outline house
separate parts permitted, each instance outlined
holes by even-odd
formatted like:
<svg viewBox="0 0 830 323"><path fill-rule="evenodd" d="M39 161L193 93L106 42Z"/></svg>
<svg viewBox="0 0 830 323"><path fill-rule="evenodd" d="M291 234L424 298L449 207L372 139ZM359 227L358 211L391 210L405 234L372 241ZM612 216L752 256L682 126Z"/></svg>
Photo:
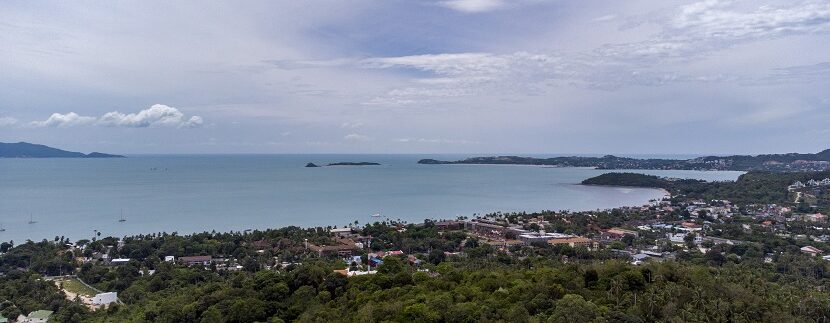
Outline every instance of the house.
<svg viewBox="0 0 830 323"><path fill-rule="evenodd" d="M49 321L49 319L53 313L53 311L43 310L39 310L32 312L27 316L20 315L16 321L19 323L44 323Z"/></svg>
<svg viewBox="0 0 830 323"><path fill-rule="evenodd" d="M830 186L830 178L826 178L821 181L820 180L820 185L825 186Z"/></svg>
<svg viewBox="0 0 830 323"><path fill-rule="evenodd" d="M352 230L352 229L347 227L345 228L336 228L330 229L330 233L331 233L339 237L344 238L350 237L353 235Z"/></svg>
<svg viewBox="0 0 830 323"><path fill-rule="evenodd" d="M605 233L612 236L613 237L617 238L621 238L627 235L628 235L636 237L634 238L639 237L639 233L635 231L615 227L607 230L606 229Z"/></svg>
<svg viewBox="0 0 830 323"><path fill-rule="evenodd" d="M593 244L593 240L583 237L569 237L567 238L556 238L548 240L548 244L553 245L567 245L573 248L576 247L580 247L591 248Z"/></svg>
<svg viewBox="0 0 830 323"><path fill-rule="evenodd" d="M816 256L822 253L823 251L815 247L811 246L805 246L801 248L800 247L801 252L812 256Z"/></svg>
<svg viewBox="0 0 830 323"><path fill-rule="evenodd" d="M336 239L336 245L327 245L321 246L312 244L308 244L308 250L315 252L317 252L320 256L336 254L343 257L350 256L355 252L358 248L353 240L349 239Z"/></svg>
<svg viewBox="0 0 830 323"><path fill-rule="evenodd" d="M117 292L107 292L105 293L100 293L94 296L91 302L95 305L106 305L117 302Z"/></svg>
<svg viewBox="0 0 830 323"><path fill-rule="evenodd" d="M816 186L820 186L820 185L819 181L813 180L815 179L810 179L807 183L806 185L812 187Z"/></svg>
<svg viewBox="0 0 830 323"><path fill-rule="evenodd" d="M164 261L167 262L175 262L175 256L165 256Z"/></svg>
<svg viewBox="0 0 830 323"><path fill-rule="evenodd" d="M179 260L182 263L188 266L201 265L206 266L210 265L210 264L213 260L212 256L190 256L188 257L180 257Z"/></svg>
<svg viewBox="0 0 830 323"><path fill-rule="evenodd" d="M641 264L649 258L651 257L647 254L639 253L638 254L632 255L632 264L637 265Z"/></svg>

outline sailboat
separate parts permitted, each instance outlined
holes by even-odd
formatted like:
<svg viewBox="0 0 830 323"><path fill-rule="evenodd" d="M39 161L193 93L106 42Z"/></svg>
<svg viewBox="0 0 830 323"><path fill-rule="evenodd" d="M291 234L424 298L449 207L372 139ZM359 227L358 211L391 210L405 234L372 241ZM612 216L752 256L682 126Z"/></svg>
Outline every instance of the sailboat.
<svg viewBox="0 0 830 323"><path fill-rule="evenodd" d="M30 219L28 223L29 224L34 224L38 222L36 221L34 221L33 218L32 214L30 212Z"/></svg>
<svg viewBox="0 0 830 323"><path fill-rule="evenodd" d="M0 232L4 232L7 230L3 227L5 226L0 225Z"/></svg>
<svg viewBox="0 0 830 323"><path fill-rule="evenodd" d="M376 214L372 214L371 217L376 217L374 218L381 217L381 214L379 213L374 213Z"/></svg>
<svg viewBox="0 0 830 323"><path fill-rule="evenodd" d="M119 220L119 222L126 222L126 220L123 215L123 209L121 209L121 216Z"/></svg>

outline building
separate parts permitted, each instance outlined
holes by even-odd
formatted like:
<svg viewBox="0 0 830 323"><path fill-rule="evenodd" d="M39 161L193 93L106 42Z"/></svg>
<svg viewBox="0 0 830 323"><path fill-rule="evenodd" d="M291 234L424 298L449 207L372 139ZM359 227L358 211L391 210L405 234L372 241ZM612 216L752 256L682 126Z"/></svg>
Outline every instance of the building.
<svg viewBox="0 0 830 323"><path fill-rule="evenodd" d="M105 293L100 293L94 296L91 302L95 305L106 305L117 302L117 292L107 292Z"/></svg>
<svg viewBox="0 0 830 323"><path fill-rule="evenodd" d="M797 190L805 187L805 185L800 181L796 181L796 182L789 186L788 185L788 190L793 191L793 190Z"/></svg>
<svg viewBox="0 0 830 323"><path fill-rule="evenodd" d="M164 261L167 262L175 262L175 256L165 256Z"/></svg>
<svg viewBox="0 0 830 323"><path fill-rule="evenodd" d="M621 238L627 235L633 236L636 237L634 238L639 237L639 233L635 231L615 227L607 230L604 232L614 238Z"/></svg>
<svg viewBox="0 0 830 323"><path fill-rule="evenodd" d="M826 178L821 181L820 180L820 185L825 186L830 186L830 178Z"/></svg>
<svg viewBox="0 0 830 323"><path fill-rule="evenodd" d="M548 240L548 244L553 245L567 245L573 248L578 247L592 248L593 244L593 240L583 237L568 237L564 238L556 238Z"/></svg>
<svg viewBox="0 0 830 323"><path fill-rule="evenodd" d="M212 256L190 256L188 257L180 257L179 260L182 263L188 266L201 265L206 266L210 265L210 264L213 260Z"/></svg>
<svg viewBox="0 0 830 323"><path fill-rule="evenodd" d="M336 254L343 257L351 256L358 248L354 241L350 239L337 239L335 245L328 245L320 246L312 244L308 244L308 250L316 252L321 256L332 255Z"/></svg>
<svg viewBox="0 0 830 323"><path fill-rule="evenodd" d="M814 186L819 186L820 184L820 182L813 179L810 179L807 183L806 185L809 186L813 187Z"/></svg>
<svg viewBox="0 0 830 323"><path fill-rule="evenodd" d="M459 230L464 229L465 225L464 221L439 221L434 223L435 227L439 230L442 231L455 230Z"/></svg>
<svg viewBox="0 0 830 323"><path fill-rule="evenodd" d="M337 236L343 238L351 237L353 235L352 230L352 229L347 227L345 228L336 228L330 229L330 233L332 233Z"/></svg>
<svg viewBox="0 0 830 323"><path fill-rule="evenodd" d="M518 235L518 240L520 240L523 244L528 245L535 243L548 243L552 239L556 239L569 238L573 236L556 233L546 233L544 231L537 233L532 233L522 234Z"/></svg>
<svg viewBox="0 0 830 323"><path fill-rule="evenodd" d="M801 248L800 247L801 253L802 252L809 255L816 256L822 253L823 251L815 247L811 246L805 246Z"/></svg>
<svg viewBox="0 0 830 323"><path fill-rule="evenodd" d="M16 321L19 323L44 323L49 321L49 319L53 313L53 311L43 310L39 310L32 312L27 316L20 315Z"/></svg>

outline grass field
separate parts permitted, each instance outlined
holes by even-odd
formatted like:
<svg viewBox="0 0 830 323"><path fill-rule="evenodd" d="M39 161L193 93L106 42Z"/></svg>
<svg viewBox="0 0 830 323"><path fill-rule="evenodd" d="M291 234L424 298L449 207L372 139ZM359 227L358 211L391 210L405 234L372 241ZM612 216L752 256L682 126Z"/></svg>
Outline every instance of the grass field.
<svg viewBox="0 0 830 323"><path fill-rule="evenodd" d="M68 291L77 294L87 296L93 296L97 294L96 291L88 287L79 281L75 278L66 279L61 281L63 288Z"/></svg>

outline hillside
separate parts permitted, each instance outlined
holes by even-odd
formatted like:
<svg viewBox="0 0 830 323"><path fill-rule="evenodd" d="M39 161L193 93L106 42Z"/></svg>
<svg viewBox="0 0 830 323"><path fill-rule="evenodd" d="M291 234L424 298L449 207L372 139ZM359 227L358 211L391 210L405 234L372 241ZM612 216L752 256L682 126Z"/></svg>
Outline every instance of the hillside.
<svg viewBox="0 0 830 323"><path fill-rule="evenodd" d="M668 190L674 195L683 195L690 198L708 200L723 199L742 204L767 203L794 206L795 193L788 191L788 186L797 181L806 182L812 179L819 180L830 177L830 171L816 172L778 172L752 171L740 176L736 181L716 182L707 182L698 180L680 179L670 179L649 175L629 173L607 173L581 181L585 185L606 185L660 188ZM817 187L807 190L810 195L816 196L815 204L822 213L830 210L830 201L827 197L830 188Z"/></svg>
<svg viewBox="0 0 830 323"><path fill-rule="evenodd" d="M43 145L27 143L26 142L10 143L4 143L0 142L0 158L122 158L125 156L94 152L87 154L63 150Z"/></svg>
<svg viewBox="0 0 830 323"><path fill-rule="evenodd" d="M778 171L818 171L830 169L830 148L819 153L811 154L792 153L782 154L769 154L753 156L745 155L719 156L709 156L683 160L679 159L640 159L608 155L601 157L586 157L578 156L541 158L510 156L476 157L453 161L446 161L431 159L421 159L418 164L505 164L542 165L564 167L593 167L599 169L663 169L686 170L727 170L746 171L755 170Z"/></svg>

